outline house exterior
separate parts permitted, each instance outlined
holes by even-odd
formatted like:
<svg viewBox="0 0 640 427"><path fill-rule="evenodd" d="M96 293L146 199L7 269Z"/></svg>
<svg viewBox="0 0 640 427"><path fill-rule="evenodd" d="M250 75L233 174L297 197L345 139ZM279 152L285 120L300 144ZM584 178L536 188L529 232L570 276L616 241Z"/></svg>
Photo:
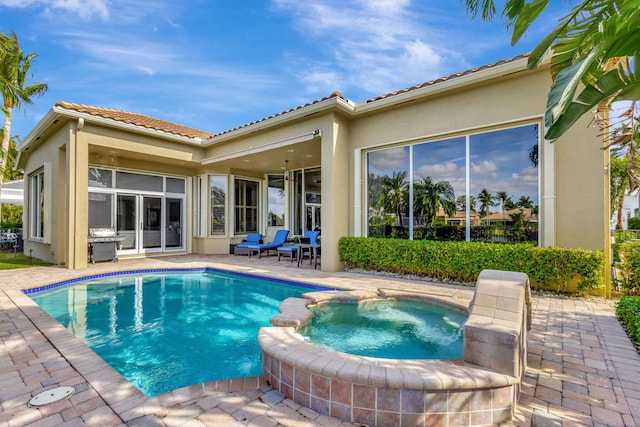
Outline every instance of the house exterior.
<svg viewBox="0 0 640 427"><path fill-rule="evenodd" d="M217 135L158 120L139 114L62 102L58 102L20 144L17 167L25 173L25 253L74 269L86 268L88 228L110 226L127 237L118 249L118 257L188 253L223 254L249 233L260 232L269 240L280 227L300 236L305 229L321 229L323 271L341 270L337 244L341 236L367 236L369 224L382 219L372 217L383 199L384 186L393 176L403 177L405 187L417 200L418 182L448 180L458 196L476 196L482 191L510 191L514 198L527 195L538 208L539 245L604 250L609 240L608 152L598 130L588 126L587 116L555 143L543 139L546 98L551 82L548 69L527 70L527 57L523 55L360 102L352 102L338 93ZM399 223L412 224L420 214L418 202L410 202L400 214ZM478 218L474 211L458 223L472 225Z"/></svg>

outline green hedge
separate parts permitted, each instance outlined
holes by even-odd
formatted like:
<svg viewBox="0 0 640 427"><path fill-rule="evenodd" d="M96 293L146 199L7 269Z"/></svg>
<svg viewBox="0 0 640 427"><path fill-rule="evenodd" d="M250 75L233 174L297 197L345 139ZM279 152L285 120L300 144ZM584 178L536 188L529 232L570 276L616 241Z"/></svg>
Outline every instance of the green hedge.
<svg viewBox="0 0 640 427"><path fill-rule="evenodd" d="M616 315L624 327L627 333L636 346L640 348L640 296L635 296L623 295L620 299L616 307Z"/></svg>
<svg viewBox="0 0 640 427"><path fill-rule="evenodd" d="M640 241L627 241L617 245L617 253L621 262L619 265L619 269L621 273L617 283L621 285L623 291L628 294L640 294Z"/></svg>
<svg viewBox="0 0 640 427"><path fill-rule="evenodd" d="M341 260L346 267L403 274L410 274L458 282L475 282L479 273L485 269L493 269L523 272L527 274L534 285L540 288L557 291L567 291L567 285L576 279L578 292L586 293L600 288L603 284L604 261L603 252L561 248L542 248L527 244L499 244L479 242L449 242L352 237L342 237L339 244L339 252Z"/></svg>

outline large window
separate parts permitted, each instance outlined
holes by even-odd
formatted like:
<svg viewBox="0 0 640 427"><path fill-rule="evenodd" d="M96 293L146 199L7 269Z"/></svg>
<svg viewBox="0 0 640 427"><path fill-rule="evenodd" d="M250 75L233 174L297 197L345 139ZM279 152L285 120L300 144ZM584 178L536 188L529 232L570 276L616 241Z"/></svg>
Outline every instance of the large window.
<svg viewBox="0 0 640 427"><path fill-rule="evenodd" d="M258 202L259 186L258 182L235 178L235 234L258 233Z"/></svg>
<svg viewBox="0 0 640 427"><path fill-rule="evenodd" d="M284 226L285 208L284 179L284 175L268 175L268 226L273 226L280 227Z"/></svg>
<svg viewBox="0 0 640 427"><path fill-rule="evenodd" d="M210 235L225 235L225 204L227 189L227 180L226 176L210 176L209 179L210 203L211 214L210 229Z"/></svg>
<svg viewBox="0 0 640 427"><path fill-rule="evenodd" d="M538 124L523 126L374 151L367 153L368 191L368 235L403 238L439 240L538 241L539 176L537 166L539 133Z"/></svg>
<svg viewBox="0 0 640 427"><path fill-rule="evenodd" d="M370 236L382 236L400 238L408 238L409 210L409 193L410 165L409 146L376 151L368 153L368 220Z"/></svg>
<svg viewBox="0 0 640 427"><path fill-rule="evenodd" d="M30 176L30 237L40 239L44 238L44 188L45 184L44 177L44 171L39 172Z"/></svg>

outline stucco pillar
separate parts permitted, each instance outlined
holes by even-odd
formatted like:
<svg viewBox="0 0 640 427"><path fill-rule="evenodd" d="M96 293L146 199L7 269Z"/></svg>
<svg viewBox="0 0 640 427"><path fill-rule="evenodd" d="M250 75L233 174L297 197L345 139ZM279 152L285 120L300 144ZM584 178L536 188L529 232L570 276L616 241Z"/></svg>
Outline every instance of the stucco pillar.
<svg viewBox="0 0 640 427"><path fill-rule="evenodd" d="M329 128L323 128L321 147L322 170L321 174L322 180L322 205L321 209L322 221L322 231L321 235L322 247L322 270L331 272L343 270L343 266L339 259L338 244L340 237L348 235L349 221L352 215L349 211L350 183L348 141L348 131L346 123L335 116Z"/></svg>
<svg viewBox="0 0 640 427"><path fill-rule="evenodd" d="M82 143L82 134L83 120L79 119L74 131L69 139L66 152L66 178L67 188L66 207L67 243L66 264L69 269L81 269L87 267L88 253L87 243L88 225L88 147L86 143Z"/></svg>

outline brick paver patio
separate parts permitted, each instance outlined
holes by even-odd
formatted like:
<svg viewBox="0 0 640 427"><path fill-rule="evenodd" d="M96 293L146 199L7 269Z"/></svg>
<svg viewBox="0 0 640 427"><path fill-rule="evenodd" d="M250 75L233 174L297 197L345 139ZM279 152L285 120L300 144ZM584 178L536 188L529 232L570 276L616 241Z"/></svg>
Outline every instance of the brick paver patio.
<svg viewBox="0 0 640 427"><path fill-rule="evenodd" d="M378 288L404 289L471 299L472 288L358 273L323 273L306 265L300 268L286 261L276 262L276 256L250 259L246 257L189 255L148 259L122 260L118 263L99 263L79 272L57 267L44 267L0 272L0 426L242 426L346 426L351 424L322 415L294 403L268 387L256 388L257 384L244 384L244 392L227 393L224 384L191 386L152 398L146 398L83 344L36 306L20 290L109 271L166 268L214 267L313 283L338 288L374 290ZM518 426L640 426L640 357L615 317L613 301L564 297L533 292L534 315L529 340L529 363L514 424ZM31 409L26 403L41 391L60 386L73 386L76 391L69 398L47 406Z"/></svg>

